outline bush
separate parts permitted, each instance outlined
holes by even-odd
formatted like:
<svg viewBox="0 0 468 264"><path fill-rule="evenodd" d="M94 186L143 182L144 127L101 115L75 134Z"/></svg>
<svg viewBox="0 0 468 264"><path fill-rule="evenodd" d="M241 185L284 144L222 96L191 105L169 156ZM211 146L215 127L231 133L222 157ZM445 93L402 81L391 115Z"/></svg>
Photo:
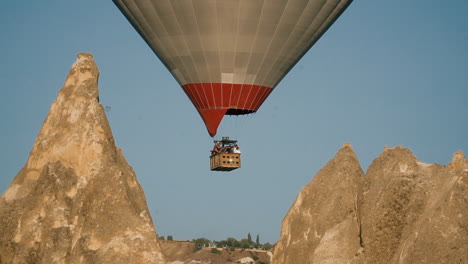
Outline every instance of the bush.
<svg viewBox="0 0 468 264"><path fill-rule="evenodd" d="M212 248L211 251L211 253L217 254L221 254L221 251L216 248Z"/></svg>
<svg viewBox="0 0 468 264"><path fill-rule="evenodd" d="M257 261L259 258L256 253L255 255L253 252L249 252L251 256L254 261Z"/></svg>
<svg viewBox="0 0 468 264"><path fill-rule="evenodd" d="M274 246L269 243L265 243L263 246L263 247L265 250L269 250L273 248L273 247Z"/></svg>

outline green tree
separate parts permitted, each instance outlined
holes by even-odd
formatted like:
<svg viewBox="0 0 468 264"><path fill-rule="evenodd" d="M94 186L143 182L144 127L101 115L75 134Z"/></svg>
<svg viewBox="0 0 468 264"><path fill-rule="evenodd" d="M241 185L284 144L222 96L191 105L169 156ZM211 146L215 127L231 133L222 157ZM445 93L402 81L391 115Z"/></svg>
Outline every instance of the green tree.
<svg viewBox="0 0 468 264"><path fill-rule="evenodd" d="M252 238L250 233L248 233L247 241L248 240L250 242L252 242Z"/></svg>
<svg viewBox="0 0 468 264"><path fill-rule="evenodd" d="M207 246L211 241L205 238L199 238L197 239L193 239L192 242L193 242L195 247L194 246L194 251L198 251L199 250L205 246Z"/></svg>
<svg viewBox="0 0 468 264"><path fill-rule="evenodd" d="M172 241L173 240L173 236L172 235L168 235L167 238L167 240L171 240Z"/></svg>
<svg viewBox="0 0 468 264"><path fill-rule="evenodd" d="M241 240L240 243L240 247L244 249L250 248L250 247L252 243L252 242L247 239L245 239L245 238Z"/></svg>
<svg viewBox="0 0 468 264"><path fill-rule="evenodd" d="M256 240L256 247L258 248L260 245L260 241L259 236L257 233Z"/></svg>
<svg viewBox="0 0 468 264"><path fill-rule="evenodd" d="M263 248L266 250L269 250L273 248L273 244L272 246L271 244L267 242L268 243L263 244Z"/></svg>
<svg viewBox="0 0 468 264"><path fill-rule="evenodd" d="M228 237L226 241L226 245L229 247L240 247L240 245L239 240L238 242L235 238L229 237Z"/></svg>

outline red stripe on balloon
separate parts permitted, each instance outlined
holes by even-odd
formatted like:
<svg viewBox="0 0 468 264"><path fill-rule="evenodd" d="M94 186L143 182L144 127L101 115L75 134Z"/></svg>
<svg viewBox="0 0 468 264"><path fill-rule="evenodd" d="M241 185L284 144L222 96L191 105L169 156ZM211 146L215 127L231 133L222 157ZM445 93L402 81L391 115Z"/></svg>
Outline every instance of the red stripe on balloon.
<svg viewBox="0 0 468 264"><path fill-rule="evenodd" d="M271 93L272 89L265 89L268 87L263 87L263 89L260 89L258 94L257 95L255 100L253 100L254 104L253 103L253 108L258 109L262 105L265 100L269 95Z"/></svg>
<svg viewBox="0 0 468 264"><path fill-rule="evenodd" d="M230 105L231 100L231 96L233 87L233 85L229 83L223 83L222 86L222 95L221 93L222 102L221 102L223 106Z"/></svg>
<svg viewBox="0 0 468 264"><path fill-rule="evenodd" d="M237 102L239 108L245 109L249 106L248 102L252 99L249 98L249 92L252 90L253 86L254 85L245 84L241 86L241 88L240 95ZM262 89L261 87L260 89Z"/></svg>
<svg viewBox="0 0 468 264"><path fill-rule="evenodd" d="M210 109L214 108L218 109L223 108L243 110L254 112L257 111L262 102L266 99L272 90L272 88L264 86L247 84L208 83L192 83L181 86L197 109Z"/></svg>
<svg viewBox="0 0 468 264"><path fill-rule="evenodd" d="M192 83L181 86L194 105L198 110L211 136L215 135L222 118L225 114L232 115L241 115L256 112L260 106L265 100L271 92L272 88L264 86L248 84L207 83Z"/></svg>
<svg viewBox="0 0 468 264"><path fill-rule="evenodd" d="M199 104L199 100L195 93L194 92L190 87L187 87L187 89L184 89L184 90L186 94L194 105L195 105Z"/></svg>
<svg viewBox="0 0 468 264"><path fill-rule="evenodd" d="M206 86L200 83L195 83L195 86L192 88L200 95L201 103L201 107L205 108L210 106L208 96L208 94L206 90Z"/></svg>
<svg viewBox="0 0 468 264"><path fill-rule="evenodd" d="M203 101L201 96L198 94L198 90L194 88L196 87L194 86L189 86L191 87L187 87L187 89L184 89L194 105L201 105Z"/></svg>
<svg viewBox="0 0 468 264"><path fill-rule="evenodd" d="M213 96L215 100L215 105L218 104L222 104L222 90L221 88L222 84L220 83L212 83L212 90Z"/></svg>
<svg viewBox="0 0 468 264"><path fill-rule="evenodd" d="M239 108L238 103L239 105L239 99L241 98L240 94L242 85L240 85L232 84L232 89L230 99L230 105L226 105L226 107L232 108L235 109Z"/></svg>

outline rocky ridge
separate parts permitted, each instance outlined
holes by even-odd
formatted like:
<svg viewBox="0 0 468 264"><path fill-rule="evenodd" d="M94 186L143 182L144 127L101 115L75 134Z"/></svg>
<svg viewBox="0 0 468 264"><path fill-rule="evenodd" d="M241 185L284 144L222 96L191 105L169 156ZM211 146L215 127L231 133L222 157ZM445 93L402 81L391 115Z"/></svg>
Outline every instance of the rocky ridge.
<svg viewBox="0 0 468 264"><path fill-rule="evenodd" d="M317 174L301 191L283 221L280 241L276 244L272 264L322 263L468 263L468 204L467 200L468 180L468 162L461 151L454 154L452 161L446 166L422 163L407 149L399 146L394 148L387 147L372 163L365 174L362 170L350 144L346 144Z"/></svg>
<svg viewBox="0 0 468 264"><path fill-rule="evenodd" d="M16 176L10 186L0 198L0 263L165 263L147 206L143 191L137 180L133 169L129 166L122 153L115 145L112 133L103 108L99 103L98 79L99 72L91 54L81 53L72 67L63 87L59 92L41 129L26 164Z"/></svg>
<svg viewBox="0 0 468 264"><path fill-rule="evenodd" d="M177 241L161 240L160 242L168 264L227 264L244 263L248 264L253 263L260 263L269 264L272 256L270 251L259 250L255 249L213 248L204 248L195 250L197 246L193 242L183 241Z"/></svg>

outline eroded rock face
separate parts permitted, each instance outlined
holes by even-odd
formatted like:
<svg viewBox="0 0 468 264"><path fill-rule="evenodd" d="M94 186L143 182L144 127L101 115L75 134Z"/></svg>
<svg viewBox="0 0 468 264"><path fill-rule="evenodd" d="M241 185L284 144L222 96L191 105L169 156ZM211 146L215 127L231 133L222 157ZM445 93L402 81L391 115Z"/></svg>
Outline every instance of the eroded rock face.
<svg viewBox="0 0 468 264"><path fill-rule="evenodd" d="M310 183L303 188L283 221L280 240L276 245L272 263L347 263L360 251L360 239L359 198L361 185L364 175L356 156L350 145L346 144L317 174Z"/></svg>
<svg viewBox="0 0 468 264"><path fill-rule="evenodd" d="M120 149L115 146L111 130L102 106L98 101L98 69L91 54L81 53L73 65L64 85L53 104L34 145L27 162L0 199L0 263L165 263L146 203L145 197L134 172L125 159Z"/></svg>
<svg viewBox="0 0 468 264"><path fill-rule="evenodd" d="M409 150L402 147L386 148L380 156L373 161L365 175L352 168L358 166L358 159L353 159L354 166L340 166L341 174L329 169L331 163L343 163L340 158L345 147L327 164L301 192L291 209L284 219L280 241L275 247L273 264L298 263L456 263L465 263L468 259L468 204L467 200L468 186L468 164L462 152L455 153L452 162L445 167L437 164L426 164L419 161ZM353 218L348 221L358 223L360 228L356 229L350 224L344 228L348 220L343 215L344 208L350 208L353 201L357 208L352 211ZM346 183L349 187L347 192L337 183L342 176L349 177ZM354 195L350 190L357 189L357 201L350 198ZM315 231L318 236L310 238L304 234ZM309 216L309 209L313 209L318 215L314 217ZM310 206L297 206L299 200L302 205L306 203ZM334 202L341 197L339 205ZM331 221L329 215L335 215Z"/></svg>
<svg viewBox="0 0 468 264"><path fill-rule="evenodd" d="M366 263L462 263L468 260L468 203L461 198L467 196L467 178L468 174L464 169L468 168L466 161L461 152L455 155L453 162L446 167L436 164L426 164L419 161L409 150L402 147L385 148L381 155L371 164L366 175L366 181L363 191L362 209L363 237Z"/></svg>

